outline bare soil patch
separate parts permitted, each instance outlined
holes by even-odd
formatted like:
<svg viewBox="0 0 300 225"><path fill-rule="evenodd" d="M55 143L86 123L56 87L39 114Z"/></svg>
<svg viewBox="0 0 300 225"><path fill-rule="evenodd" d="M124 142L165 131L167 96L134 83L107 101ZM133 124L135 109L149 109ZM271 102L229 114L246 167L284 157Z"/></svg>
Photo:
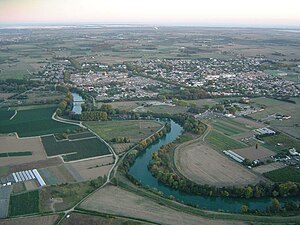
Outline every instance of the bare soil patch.
<svg viewBox="0 0 300 225"><path fill-rule="evenodd" d="M265 125L261 123L251 120L240 117L235 118L236 121L244 124L251 129L253 128L254 129L265 127Z"/></svg>
<svg viewBox="0 0 300 225"><path fill-rule="evenodd" d="M80 225L105 225L103 224L112 225L135 225L150 224L148 223L138 222L133 220L127 219L115 218L105 218L105 217L89 215L77 213L71 213L69 218L64 219L62 223L62 225L75 225L73 224Z"/></svg>
<svg viewBox="0 0 300 225"><path fill-rule="evenodd" d="M36 181L37 180L28 180L30 181L25 181L24 184L26 188L27 192L28 191L34 190L39 188L39 186Z"/></svg>
<svg viewBox="0 0 300 225"><path fill-rule="evenodd" d="M148 199L144 197L136 195L132 193L114 186L106 186L98 191L81 204L81 207L86 209L100 212L105 213L146 220L157 223L162 224L169 224L180 225L185 224L194 225L215 225L226 224L230 225L241 224L245 224L238 221L228 221L208 219L178 211L159 204Z"/></svg>
<svg viewBox="0 0 300 225"><path fill-rule="evenodd" d="M91 180L97 178L97 177L107 175L108 171L109 171L113 164L113 158L114 157L110 156L109 157L105 157L96 159L88 160L72 163L67 163L65 166L77 181L82 181Z"/></svg>
<svg viewBox="0 0 300 225"><path fill-rule="evenodd" d="M39 216L22 218L8 219L4 220L0 220L0 225L18 225L22 224L35 225L53 225L58 218L58 215L50 215L48 216Z"/></svg>
<svg viewBox="0 0 300 225"><path fill-rule="evenodd" d="M222 153L219 153L208 146L204 143L200 141L201 142L196 142L189 145L185 145L176 149L174 158L176 165L177 169L186 177L198 183L202 184L206 184L218 186L224 186L239 185L243 186L249 184L254 184L259 182L260 178L247 169L223 155Z"/></svg>
<svg viewBox="0 0 300 225"><path fill-rule="evenodd" d="M276 155L277 154L271 151L272 150L267 149L262 146L258 146L258 148L257 150L255 146L253 146L246 148L232 150L236 153L240 155L245 158L252 160L252 161L255 160L260 159L258 160L263 160L272 156Z"/></svg>
<svg viewBox="0 0 300 225"><path fill-rule="evenodd" d="M261 174L275 170L286 167L287 166L280 162L273 162L275 163L266 164L268 165L263 165L256 167L253 168L253 172L254 171Z"/></svg>
<svg viewBox="0 0 300 225"><path fill-rule="evenodd" d="M9 173L21 171L23 170L27 170L35 168L43 168L56 165L59 165L63 163L62 159L58 157L54 157L49 159L32 162L28 163L24 163L22 164L9 166Z"/></svg>
<svg viewBox="0 0 300 225"><path fill-rule="evenodd" d="M0 139L0 153L15 152L28 152L28 151L32 152L32 155L25 156L3 157L0 158L0 165L3 166L12 165L16 165L35 161L47 159L46 154L43 146L39 137L29 138L25 138L19 139L15 136L1 136Z"/></svg>

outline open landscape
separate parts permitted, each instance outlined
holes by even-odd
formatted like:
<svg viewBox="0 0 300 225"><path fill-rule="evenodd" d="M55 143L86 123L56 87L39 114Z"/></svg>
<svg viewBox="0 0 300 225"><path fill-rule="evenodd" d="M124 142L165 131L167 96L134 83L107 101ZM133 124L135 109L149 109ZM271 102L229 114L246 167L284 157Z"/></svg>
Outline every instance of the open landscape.
<svg viewBox="0 0 300 225"><path fill-rule="evenodd" d="M195 0L177 1L98 1L94 0L50 1L0 1L0 225L142 225L146 224L173 225L220 225L299 225L300 215L300 16L300 1L291 0L270 2L256 0L244 2L231 1L199 1Z"/></svg>
<svg viewBox="0 0 300 225"><path fill-rule="evenodd" d="M220 187L227 186L239 185L243 186L249 184L255 184L263 179L253 173L249 170L240 165L228 158L222 153L220 153L214 150L201 141L197 141L199 142L192 143L183 147L179 146L176 150L174 158L176 165L177 169L185 176L191 180L201 184L207 184L216 186Z"/></svg>

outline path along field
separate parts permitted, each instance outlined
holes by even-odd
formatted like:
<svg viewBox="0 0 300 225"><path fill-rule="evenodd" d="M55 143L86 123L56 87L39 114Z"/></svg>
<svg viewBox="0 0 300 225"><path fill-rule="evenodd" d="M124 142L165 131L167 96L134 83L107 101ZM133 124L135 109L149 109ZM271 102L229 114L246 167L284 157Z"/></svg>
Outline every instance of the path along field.
<svg viewBox="0 0 300 225"><path fill-rule="evenodd" d="M0 157L0 165L3 166L9 166L27 163L41 160L45 160L47 158L44 147L43 146L39 137L27 138L18 139L16 136L1 136L0 139L0 153L15 152L28 152L28 151L32 153L32 155L22 156L4 157Z"/></svg>
<svg viewBox="0 0 300 225"><path fill-rule="evenodd" d="M208 219L193 215L181 212L161 205L146 198L120 188L113 186L106 186L99 190L80 205L80 207L89 210L105 213L116 215L141 219L161 224L178 225L186 224L191 225L217 225L226 224L230 225L245 224L238 221L229 221L216 220Z"/></svg>
<svg viewBox="0 0 300 225"><path fill-rule="evenodd" d="M206 184L218 186L220 187L225 186L239 185L242 186L249 184L254 184L258 183L261 179L250 171L237 163L233 161L221 153L216 151L203 142L199 141L188 145L179 146L175 151L174 158L177 168L183 175L191 180L196 182L200 184Z"/></svg>
<svg viewBox="0 0 300 225"><path fill-rule="evenodd" d="M26 110L18 111L17 115L10 121L7 115L5 120L0 120L0 133L8 133L17 132L19 137L23 137L36 136L48 134L65 132L68 129L74 129L78 127L74 125L66 124L55 121L51 118L56 108L54 107L50 107L46 108L41 108Z"/></svg>
<svg viewBox="0 0 300 225"><path fill-rule="evenodd" d="M53 225L58 218L58 215L49 215L47 216L38 216L32 217L20 218L10 219L0 220L0 225L38 225Z"/></svg>

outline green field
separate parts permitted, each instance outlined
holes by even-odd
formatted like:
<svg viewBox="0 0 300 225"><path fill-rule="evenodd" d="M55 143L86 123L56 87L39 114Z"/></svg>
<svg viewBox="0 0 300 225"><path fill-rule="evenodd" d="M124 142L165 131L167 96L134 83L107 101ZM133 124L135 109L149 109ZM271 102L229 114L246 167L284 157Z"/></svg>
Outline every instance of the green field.
<svg viewBox="0 0 300 225"><path fill-rule="evenodd" d="M268 172L263 174L266 177L275 182L285 182L290 181L300 183L300 171L293 167L288 167L290 166L286 167Z"/></svg>
<svg viewBox="0 0 300 225"><path fill-rule="evenodd" d="M110 152L107 146L97 138L93 138L89 139L72 141L68 140L56 141L55 137L53 135L49 136L46 136L42 137L42 142L48 156L51 156L69 154L64 156L63 157L65 161L71 161L76 160L93 157L109 154Z"/></svg>
<svg viewBox="0 0 300 225"><path fill-rule="evenodd" d="M282 151L282 150L286 150L292 148L300 149L300 141L291 137L288 136L282 133L280 133L275 135L263 137L261 139L265 142L264 146L273 151L278 153Z"/></svg>
<svg viewBox="0 0 300 225"><path fill-rule="evenodd" d="M213 130L207 135L206 140L214 149L221 151L226 150L237 149L247 147L246 145L230 138L214 130Z"/></svg>
<svg viewBox="0 0 300 225"><path fill-rule="evenodd" d="M15 111L13 110L1 109L0 112L0 125L3 121L7 121L8 120L14 115Z"/></svg>
<svg viewBox="0 0 300 225"><path fill-rule="evenodd" d="M242 133L246 131L243 131L245 130L239 129L236 127L232 126L228 123L224 122L221 120L217 120L217 121L212 123L213 127L218 131L224 133L224 134L229 136Z"/></svg>
<svg viewBox="0 0 300 225"><path fill-rule="evenodd" d="M297 104L282 101L274 99L266 98L260 97L262 98L255 98L250 101L253 101L255 105L256 103L256 107L263 107L264 109L263 111L255 113L250 115L253 119L259 120L263 120L267 118L268 115L276 114L287 115L291 116L291 118L287 120L278 120L274 119L267 122L271 125L271 126L275 128L291 135L297 138L300 138L300 128L299 130L300 118L299 114L300 108L300 98L292 98L291 100L295 101L296 103Z"/></svg>
<svg viewBox="0 0 300 225"><path fill-rule="evenodd" d="M12 152L0 153L0 157L10 157L23 156L27 156L32 155L32 152L28 151L24 151L26 152Z"/></svg>
<svg viewBox="0 0 300 225"><path fill-rule="evenodd" d="M84 138L92 137L95 136L93 133L89 132L83 132L85 133L81 133L68 135L68 139L71 140L79 139Z"/></svg>
<svg viewBox="0 0 300 225"><path fill-rule="evenodd" d="M72 129L77 127L74 125L66 124L62 123L52 120L51 116L54 112L56 108L54 106L49 108L42 108L27 110L18 111L17 115L11 120L8 119L0 121L0 133L8 133L17 132L20 137L36 136L41 135L64 132L68 129Z"/></svg>
<svg viewBox="0 0 300 225"><path fill-rule="evenodd" d="M93 122L87 122L84 124L96 133L105 140L110 141L112 138L117 137L125 137L129 138L132 142L136 142L146 138L161 128L163 126L159 123L154 121L124 120L120 120L122 121L115 121Z"/></svg>
<svg viewBox="0 0 300 225"><path fill-rule="evenodd" d="M37 190L29 192L28 192L11 196L10 200L9 215L11 216L15 216L29 214L39 213L39 191Z"/></svg>

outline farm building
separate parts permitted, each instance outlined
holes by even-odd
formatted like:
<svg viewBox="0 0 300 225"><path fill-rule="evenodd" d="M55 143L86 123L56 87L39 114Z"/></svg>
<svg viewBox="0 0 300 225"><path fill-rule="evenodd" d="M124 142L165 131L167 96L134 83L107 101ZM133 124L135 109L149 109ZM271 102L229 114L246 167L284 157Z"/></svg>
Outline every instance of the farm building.
<svg viewBox="0 0 300 225"><path fill-rule="evenodd" d="M265 134L269 135L273 135L277 133L276 132L266 127L262 127L264 128L259 128L255 130L255 131L261 135L267 135Z"/></svg>

